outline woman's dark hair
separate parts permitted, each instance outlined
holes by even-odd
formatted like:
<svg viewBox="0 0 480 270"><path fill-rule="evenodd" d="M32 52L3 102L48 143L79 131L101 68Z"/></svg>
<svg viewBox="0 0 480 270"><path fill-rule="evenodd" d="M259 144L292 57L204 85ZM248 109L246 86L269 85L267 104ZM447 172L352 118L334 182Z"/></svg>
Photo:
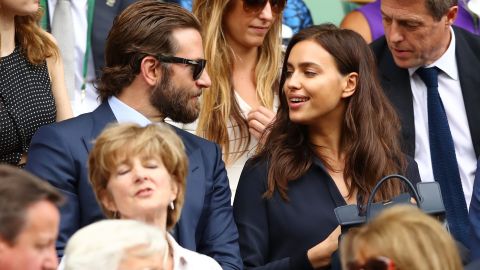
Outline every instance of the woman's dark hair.
<svg viewBox="0 0 480 270"><path fill-rule="evenodd" d="M365 202L376 182L383 176L394 173L404 173L406 163L400 147L399 140L400 122L393 108L388 101L382 90L377 77L377 72L373 54L364 40L356 33L350 30L340 29L330 23L303 29L292 38L287 48L283 65L279 91L280 105L274 123L269 127L270 131L264 145L256 157L256 162L264 158L268 163L268 188L263 197L271 198L276 188L284 200L288 200L287 190L289 181L293 181L305 174L312 164L313 158L317 155L309 138L307 126L291 122L289 115L289 109L283 88L286 80L287 62L292 48L299 42L308 40L316 43L328 52L333 58L340 74L345 75L354 72L359 73L355 93L345 101L346 109L342 127L341 147L345 157L344 177L350 196L356 192L360 203ZM384 184L376 195L376 201L389 199L400 193L400 184L392 181ZM329 161L326 157L319 155L320 159L327 168L331 168Z"/></svg>

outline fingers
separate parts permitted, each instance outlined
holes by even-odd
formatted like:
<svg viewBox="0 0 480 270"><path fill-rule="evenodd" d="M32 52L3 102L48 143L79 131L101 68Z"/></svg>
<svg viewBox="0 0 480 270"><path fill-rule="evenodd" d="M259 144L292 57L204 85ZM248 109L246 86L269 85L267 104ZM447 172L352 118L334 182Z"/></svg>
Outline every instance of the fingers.
<svg viewBox="0 0 480 270"><path fill-rule="evenodd" d="M275 113L272 111L262 106L261 106L256 109L251 111L250 112L247 117L247 118L249 129L250 134L256 138L257 140L261 138L262 135L269 124L273 121L275 117Z"/></svg>

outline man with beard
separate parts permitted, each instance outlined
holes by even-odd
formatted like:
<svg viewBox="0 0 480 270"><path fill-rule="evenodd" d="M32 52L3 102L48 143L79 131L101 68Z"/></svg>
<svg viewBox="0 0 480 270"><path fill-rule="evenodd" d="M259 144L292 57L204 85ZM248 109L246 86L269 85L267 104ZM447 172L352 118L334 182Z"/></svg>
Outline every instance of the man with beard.
<svg viewBox="0 0 480 270"><path fill-rule="evenodd" d="M116 18L106 41L104 70L98 85L99 97L103 103L94 111L66 121L43 127L34 136L29 152L29 159L26 169L44 179L62 191L67 198L67 203L61 210L61 223L59 237L57 241L57 251L61 257L68 238L77 230L103 217L88 180L86 161L94 140L106 125L113 122L134 122L144 126L153 122L162 122L167 116L174 121L187 123L195 120L199 112L199 98L203 88L210 87L210 78L206 72L199 21L187 11L175 5L162 3L156 0L146 0L134 3ZM233 219L228 181L219 146L179 129L175 129L183 141L189 160L189 171L184 206L180 220L172 234L181 246L213 257L226 269L241 269L242 265L237 241L238 235Z"/></svg>

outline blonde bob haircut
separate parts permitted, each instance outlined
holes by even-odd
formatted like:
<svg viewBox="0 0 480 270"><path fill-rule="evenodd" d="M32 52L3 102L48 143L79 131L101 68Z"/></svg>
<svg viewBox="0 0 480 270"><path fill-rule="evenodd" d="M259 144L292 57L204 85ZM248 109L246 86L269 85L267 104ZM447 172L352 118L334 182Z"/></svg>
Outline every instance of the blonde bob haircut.
<svg viewBox="0 0 480 270"><path fill-rule="evenodd" d="M89 179L92 185L96 198L100 205L105 215L109 218L118 218L117 214L109 210L103 205L102 200L108 198L109 194L107 190L108 181L118 164L137 156L141 158L156 158L162 161L166 169L176 183L178 188L177 198L173 201L174 207L173 211L169 206L167 212L167 229L171 229L179 219L184 201L184 197L188 165L188 161L183 143L174 131L165 124L153 124L143 127L136 124L111 124L99 135L95 141L95 145L89 155L88 163Z"/></svg>
<svg viewBox="0 0 480 270"><path fill-rule="evenodd" d="M236 56L227 42L223 26L223 18L229 11L234 0L195 0L193 4L193 12L199 20L202 26L202 35L204 39L205 57L208 61L207 69L212 82L211 86L208 90L203 92L202 103L197 129L197 134L217 143L222 147L225 163L236 160L247 149L250 142L250 135L248 131L248 124L241 111L235 97L232 79L232 71ZM275 89L277 89L282 57L281 48L281 21L282 15L280 12L272 25L265 38L262 45L258 48L258 59L255 69L256 94L260 104L266 108L273 109ZM234 129L235 137L240 139L234 149L230 149L230 140L227 128L229 121L234 126L238 126L238 130ZM230 156L234 152L238 152L237 156Z"/></svg>
<svg viewBox="0 0 480 270"><path fill-rule="evenodd" d="M456 270L463 269L460 258L454 242L452 238L440 222L425 214L414 206L395 206L384 211L370 223L358 229L351 229L341 243L340 250L342 264L342 268L346 269L347 263L355 259L359 253L371 256L383 256L393 260L396 269L422 270L426 269L447 270Z"/></svg>

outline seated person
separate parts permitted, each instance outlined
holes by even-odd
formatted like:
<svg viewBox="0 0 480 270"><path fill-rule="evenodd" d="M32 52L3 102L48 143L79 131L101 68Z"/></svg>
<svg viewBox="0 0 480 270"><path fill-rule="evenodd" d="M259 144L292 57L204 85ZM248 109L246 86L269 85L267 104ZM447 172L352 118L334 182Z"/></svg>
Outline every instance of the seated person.
<svg viewBox="0 0 480 270"><path fill-rule="evenodd" d="M165 237L165 232L155 227L138 221L130 220L103 220L89 225L76 232L70 239L67 244L64 259L64 270L82 270L91 269L114 270L147 269L172 269L171 265L167 267L168 257L170 256L167 241Z"/></svg>
<svg viewBox="0 0 480 270"><path fill-rule="evenodd" d="M308 269L324 267L329 270L331 255L337 249L340 230L333 209L348 204L365 204L373 187L382 177L395 173L403 174L416 183L420 181L418 170L414 162L409 163L401 151L399 143L400 124L394 110L383 93L378 80L372 52L366 43L357 33L326 24L303 29L292 38L287 49L283 66L279 92L280 104L276 118L258 155L248 161L242 173L234 202L234 216L239 232L239 243L245 269ZM404 188L397 180L383 184L375 197L376 202L390 199L403 192Z"/></svg>
<svg viewBox="0 0 480 270"><path fill-rule="evenodd" d="M429 269L442 270L457 270L462 269L461 261L453 239L441 224L441 223L412 206L401 205L389 208L383 211L369 223L362 227L351 229L341 241L340 250L342 265L344 270L374 269L382 269L389 270L398 269L421 270Z"/></svg>
<svg viewBox="0 0 480 270"><path fill-rule="evenodd" d="M382 16L380 6L380 0L365 5L351 12L345 16L340 25L341 28L354 30L358 33L369 43L384 35L384 30L382 22ZM478 15L475 14L469 11L468 7L464 3L464 1L458 1L458 14L456 19L454 25L461 27L473 33L480 34Z"/></svg>
<svg viewBox="0 0 480 270"><path fill-rule="evenodd" d="M179 219L184 201L188 163L184 145L181 140L172 129L165 124L149 125L143 128L136 124L120 124L107 127L97 139L88 159L89 177L97 199L107 217L111 218L139 220L155 226L165 232L163 237L168 241L168 249L172 252L171 256L167 256L167 269L203 269L207 270L221 269L220 265L210 257L182 248L167 231L172 229Z"/></svg>
<svg viewBox="0 0 480 270"><path fill-rule="evenodd" d="M55 270L58 263L57 254L55 250L55 243L58 233L60 214L58 208L63 199L59 191L29 173L8 165L0 165L0 269L5 270Z"/></svg>

